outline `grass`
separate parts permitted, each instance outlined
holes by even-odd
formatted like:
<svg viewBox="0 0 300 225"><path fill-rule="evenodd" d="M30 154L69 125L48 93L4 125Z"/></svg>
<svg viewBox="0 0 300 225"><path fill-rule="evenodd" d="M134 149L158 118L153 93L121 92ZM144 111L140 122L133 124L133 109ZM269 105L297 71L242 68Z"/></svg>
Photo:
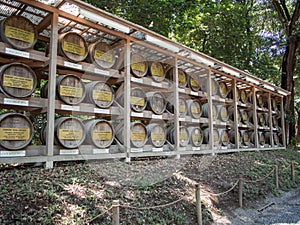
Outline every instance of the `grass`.
<svg viewBox="0 0 300 225"><path fill-rule="evenodd" d="M300 159L300 152L293 149L284 151L243 152L239 153L225 154L214 156L196 156L178 161L171 159L160 159L137 161L127 164L116 161L104 161L96 165L90 162L79 162L57 163L53 169L48 170L41 168L31 168L25 165L10 166L6 165L0 168L0 224L111 224L112 212L110 211L101 216L98 216L111 206L113 200L119 199L121 205L126 205L138 207L157 206L175 201L185 196L184 200L168 207L144 210L121 207L120 212L121 224L196 224L196 218L194 188L195 183L201 183L201 189L208 197L203 198L203 218L204 224L210 224L212 220L212 212L221 213L226 210L225 206L238 207L236 189L226 195L216 197L208 195L211 192L218 193L229 189L241 173L248 180L256 180L264 176L272 170L276 164L279 168L279 174L280 190L275 190L274 181L272 176L262 182L244 184L244 195L246 206L250 204L252 199L264 198L270 192L276 195L293 188L299 183ZM294 161L296 170L296 182L291 181L289 173L290 161Z"/></svg>

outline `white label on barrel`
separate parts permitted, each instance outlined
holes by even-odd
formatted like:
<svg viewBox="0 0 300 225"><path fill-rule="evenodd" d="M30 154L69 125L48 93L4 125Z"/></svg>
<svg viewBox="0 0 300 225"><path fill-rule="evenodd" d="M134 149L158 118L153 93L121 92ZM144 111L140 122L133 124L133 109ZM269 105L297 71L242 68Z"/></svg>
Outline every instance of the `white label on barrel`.
<svg viewBox="0 0 300 225"><path fill-rule="evenodd" d="M25 58L30 58L30 53L28 52L24 52L22 51L9 48L5 48L5 53L8 54L18 56Z"/></svg>
<svg viewBox="0 0 300 225"><path fill-rule="evenodd" d="M73 97L77 98L81 98L83 94L83 89L81 88L79 88L71 86L66 86L60 85L59 90L61 96Z"/></svg>
<svg viewBox="0 0 300 225"><path fill-rule="evenodd" d="M134 153L138 153L143 152L143 148L131 148L131 152Z"/></svg>
<svg viewBox="0 0 300 225"><path fill-rule="evenodd" d="M10 26L6 25L5 28L5 36L8 38L10 38L18 40L29 43L34 43L34 38L35 34L31 32L25 30Z"/></svg>
<svg viewBox="0 0 300 225"><path fill-rule="evenodd" d="M195 150L193 151L197 150L201 150L201 148L199 147L192 147L192 150Z"/></svg>
<svg viewBox="0 0 300 225"><path fill-rule="evenodd" d="M200 123L200 120L198 119L192 119L192 122L199 123Z"/></svg>
<svg viewBox="0 0 300 225"><path fill-rule="evenodd" d="M186 118L179 118L179 121L183 121L182 122L186 121Z"/></svg>
<svg viewBox="0 0 300 225"><path fill-rule="evenodd" d="M60 155L78 155L79 153L79 149L60 149Z"/></svg>
<svg viewBox="0 0 300 225"><path fill-rule="evenodd" d="M85 49L84 47L77 44L65 41L63 41L63 45L62 47L64 51L75 54L80 56L84 56L85 54Z"/></svg>
<svg viewBox="0 0 300 225"><path fill-rule="evenodd" d="M152 148L152 151L155 152L163 152L163 148L162 147L160 148Z"/></svg>
<svg viewBox="0 0 300 225"><path fill-rule="evenodd" d="M105 101L110 102L112 101L112 93L110 92L97 90L93 90L92 96L93 94L93 99L101 101Z"/></svg>
<svg viewBox="0 0 300 225"><path fill-rule="evenodd" d="M30 137L30 129L28 128L0 128L0 140L10 141L19 140L28 140Z"/></svg>
<svg viewBox="0 0 300 225"><path fill-rule="evenodd" d="M143 83L143 79L132 77L131 76L131 81L139 83Z"/></svg>
<svg viewBox="0 0 300 225"><path fill-rule="evenodd" d="M76 111L80 111L80 107L78 106L74 106L66 105L62 104L61 107L62 110L67 110Z"/></svg>
<svg viewBox="0 0 300 225"><path fill-rule="evenodd" d="M145 132L132 132L131 131L130 136L131 141L144 141L146 137L146 136Z"/></svg>
<svg viewBox="0 0 300 225"><path fill-rule="evenodd" d="M199 96L198 95L198 93L194 91L191 91L191 95Z"/></svg>
<svg viewBox="0 0 300 225"><path fill-rule="evenodd" d="M17 151L0 151L0 157L5 157L3 158L8 157L22 157L26 156L26 151L24 150L21 150Z"/></svg>
<svg viewBox="0 0 300 225"><path fill-rule="evenodd" d="M110 114L110 110L108 109L106 109L94 108L94 113L101 113L106 114Z"/></svg>
<svg viewBox="0 0 300 225"><path fill-rule="evenodd" d="M131 116L138 117L144 117L144 114L142 113L131 112Z"/></svg>
<svg viewBox="0 0 300 225"><path fill-rule="evenodd" d="M143 98L138 97L134 96L131 96L130 100L130 104L140 106L144 106L145 104L145 99Z"/></svg>
<svg viewBox="0 0 300 225"><path fill-rule="evenodd" d="M81 130L65 129L59 129L58 134L59 139L62 140L81 140L83 135L83 131Z"/></svg>
<svg viewBox="0 0 300 225"><path fill-rule="evenodd" d="M93 154L108 154L109 153L109 149L93 149Z"/></svg>
<svg viewBox="0 0 300 225"><path fill-rule="evenodd" d="M94 71L96 74L106 75L110 75L110 72L105 70L100 70L102 69L95 68Z"/></svg>
<svg viewBox="0 0 300 225"><path fill-rule="evenodd" d="M19 76L15 76L6 74L4 74L3 79L3 86L7 87L23 89L30 90L32 90L33 86L33 79L31 78L23 77Z"/></svg>
<svg viewBox="0 0 300 225"><path fill-rule="evenodd" d="M99 50L95 50L94 53L94 58L98 60L100 60L111 63L113 62L113 56L112 54L108 52L104 52Z"/></svg>
<svg viewBox="0 0 300 225"><path fill-rule="evenodd" d="M151 85L157 87L163 87L163 85L161 83L151 82Z"/></svg>
<svg viewBox="0 0 300 225"><path fill-rule="evenodd" d="M66 61L64 61L64 66L71 68L78 69L82 70L82 65L73 63Z"/></svg>
<svg viewBox="0 0 300 225"><path fill-rule="evenodd" d="M108 141L112 139L112 132L110 131L98 130L94 130L92 134L92 138L93 140L104 141Z"/></svg>
<svg viewBox="0 0 300 225"><path fill-rule="evenodd" d="M185 93L185 89L181 88L178 88L179 92L184 93Z"/></svg>
<svg viewBox="0 0 300 225"><path fill-rule="evenodd" d="M152 114L152 118L155 119L162 119L162 115L158 115Z"/></svg>
<svg viewBox="0 0 300 225"><path fill-rule="evenodd" d="M141 62L137 63L132 63L131 65L131 69L134 70L142 72L145 72L146 71L146 67L145 63Z"/></svg>
<svg viewBox="0 0 300 225"><path fill-rule="evenodd" d="M30 105L28 104L30 103L26 100L22 100L14 99L4 98L4 104L11 105L26 106Z"/></svg>

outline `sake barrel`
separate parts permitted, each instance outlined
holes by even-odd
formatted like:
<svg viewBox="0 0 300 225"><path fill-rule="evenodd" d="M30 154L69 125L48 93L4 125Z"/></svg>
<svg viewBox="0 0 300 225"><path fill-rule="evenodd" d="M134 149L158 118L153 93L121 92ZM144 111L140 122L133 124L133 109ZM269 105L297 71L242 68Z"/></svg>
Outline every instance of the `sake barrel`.
<svg viewBox="0 0 300 225"><path fill-rule="evenodd" d="M22 98L31 96L35 90L37 85L37 79L36 75L32 69L28 66L24 64L20 63L11 63L9 64L3 65L0 69L0 90L6 95L10 97L18 98Z"/></svg>
<svg viewBox="0 0 300 225"><path fill-rule="evenodd" d="M223 146L228 146L229 142L229 135L227 130L223 129L219 131L220 140L220 144Z"/></svg>
<svg viewBox="0 0 300 225"><path fill-rule="evenodd" d="M264 97L261 93L257 93L256 95L257 101L257 105L262 108L264 105Z"/></svg>
<svg viewBox="0 0 300 225"><path fill-rule="evenodd" d="M203 117L208 118L209 113L208 112L208 108L209 104L207 103L206 103L202 105L202 115ZM213 120L216 120L218 117L218 111L217 106L213 104L212 107L212 112Z"/></svg>
<svg viewBox="0 0 300 225"><path fill-rule="evenodd" d="M268 113L264 113L263 115L265 120L265 125L268 126L269 126L269 114Z"/></svg>
<svg viewBox="0 0 300 225"><path fill-rule="evenodd" d="M221 121L226 122L227 122L229 118L229 114L227 109L226 106L222 105L217 105L216 108L217 106L218 117Z"/></svg>
<svg viewBox="0 0 300 225"><path fill-rule="evenodd" d="M258 132L258 139L259 145L264 145L266 141L265 136L266 135L262 132ZM255 144L255 132L252 132L250 136L250 142L253 144Z"/></svg>
<svg viewBox="0 0 300 225"><path fill-rule="evenodd" d="M202 105L200 101L195 99L189 99L185 102L187 102L188 114L189 115L193 118L198 119L201 117L202 111Z"/></svg>
<svg viewBox="0 0 300 225"><path fill-rule="evenodd" d="M136 87L132 88L131 88L130 92L131 96L130 97L130 101L131 109L137 112L142 112L147 106L147 97L143 89ZM124 86L122 85L118 90L116 94L116 100L123 108L124 106Z"/></svg>
<svg viewBox="0 0 300 225"><path fill-rule="evenodd" d="M88 54L88 48L87 44L85 40L80 34L73 32L68 32L60 35L59 36L58 41L58 45L59 51L58 49L59 54L66 58L68 60L74 62L79 62L84 61Z"/></svg>
<svg viewBox="0 0 300 225"><path fill-rule="evenodd" d="M37 40L37 31L34 24L28 19L24 17L15 15L13 15L8 17L1 21L1 26L0 24L1 32L1 38L3 42L7 43L13 47L14 48L20 50L32 49L34 46Z"/></svg>
<svg viewBox="0 0 300 225"><path fill-rule="evenodd" d="M247 111L245 110L240 110L241 114L241 120L243 124L247 124L249 121L249 115Z"/></svg>
<svg viewBox="0 0 300 225"><path fill-rule="evenodd" d="M226 98L229 92L228 87L226 83L227 82L220 82L218 86L219 86L218 91L219 95L223 98Z"/></svg>
<svg viewBox="0 0 300 225"><path fill-rule="evenodd" d="M200 147L202 145L203 139L203 133L200 127L189 127L188 129L190 136L190 141L192 145L196 147Z"/></svg>
<svg viewBox="0 0 300 225"><path fill-rule="evenodd" d="M84 121L84 123L86 130L86 136L85 143L87 144L91 144L97 147L98 148L106 148L110 147L114 140L114 130L111 124L107 121L103 119L91 119L93 120L88 120Z"/></svg>
<svg viewBox="0 0 300 225"><path fill-rule="evenodd" d="M234 107L232 107L228 110L229 112L229 119L232 121L234 121ZM238 123L241 122L241 110L239 109L237 109L237 119Z"/></svg>
<svg viewBox="0 0 300 225"><path fill-rule="evenodd" d="M97 107L102 108L107 108L111 106L113 104L115 95L114 92L114 91L110 84L100 81L94 81L85 85L86 93L85 101L95 104Z"/></svg>
<svg viewBox="0 0 300 225"><path fill-rule="evenodd" d="M163 114L166 108L166 102L165 98L163 94L159 92L148 92L146 93L147 99L147 106L150 110L156 114Z"/></svg>
<svg viewBox="0 0 300 225"><path fill-rule="evenodd" d="M183 88L185 88L187 84L188 79L187 76L187 75L184 70L180 69L178 69L178 87ZM173 75L174 71L174 67L170 67L172 68L169 68L169 70L167 70L166 74L166 78L169 79L169 80L174 82Z"/></svg>
<svg viewBox="0 0 300 225"><path fill-rule="evenodd" d="M211 79L211 91L212 95L217 95L219 89L219 85L217 81L213 79ZM209 80L205 79L206 82L201 82L201 90L207 93L208 93L208 81Z"/></svg>
<svg viewBox="0 0 300 225"><path fill-rule="evenodd" d="M187 106L188 108L186 100L183 98L179 98L179 116L181 117L186 115L187 113ZM166 109L171 113L173 114L175 113L174 106L174 98L171 98L167 103Z"/></svg>
<svg viewBox="0 0 300 225"><path fill-rule="evenodd" d="M245 89L241 89L243 90L240 90L240 98L241 102L245 104L246 103L248 102L248 97L247 93Z"/></svg>
<svg viewBox="0 0 300 225"><path fill-rule="evenodd" d="M278 126L278 121L276 117L274 116L272 116L272 124L274 128L277 128Z"/></svg>
<svg viewBox="0 0 300 225"><path fill-rule="evenodd" d="M148 64L146 60L142 55L138 54L133 54L131 57L131 62L130 66L131 72L134 76L141 78L139 77L143 77L147 74L148 70Z"/></svg>
<svg viewBox="0 0 300 225"><path fill-rule="evenodd" d="M206 127L203 131L203 143L205 144L209 144L210 138L210 131L209 126L207 129ZM215 144L219 144L220 136L220 135L217 129L213 129L213 143Z"/></svg>
<svg viewBox="0 0 300 225"><path fill-rule="evenodd" d="M278 107L277 100L275 98L271 98L271 104L272 110L277 111L278 111Z"/></svg>
<svg viewBox="0 0 300 225"><path fill-rule="evenodd" d="M274 145L279 146L280 144L280 142L279 137L277 133L273 133L273 137Z"/></svg>
<svg viewBox="0 0 300 225"><path fill-rule="evenodd" d="M165 78L165 70L163 64L161 62L153 61L151 62L149 62L149 69L150 77L156 82L162 82Z"/></svg>
<svg viewBox="0 0 300 225"><path fill-rule="evenodd" d="M229 139L230 143L235 144L236 144L236 141L235 130L231 130L229 133ZM237 143L241 144L242 142L241 133L239 130L237 133Z"/></svg>
<svg viewBox="0 0 300 225"><path fill-rule="evenodd" d="M60 117L55 120L54 132L55 138L55 144L60 145L63 147L68 149L77 148L84 142L86 136L86 132L84 124L78 119L74 117Z"/></svg>
<svg viewBox="0 0 300 225"><path fill-rule="evenodd" d="M5 113L0 115L0 146L6 149L11 150L16 150L24 148L29 145L33 137L34 133L34 128L32 123L29 118L22 114L18 113Z"/></svg>
<svg viewBox="0 0 300 225"><path fill-rule="evenodd" d="M115 65L117 58L117 56L115 52L109 44L105 42L100 41L89 45L88 50L88 57L89 61L93 63L98 67L105 69L107 69L111 68Z"/></svg>
<svg viewBox="0 0 300 225"><path fill-rule="evenodd" d="M197 92L199 91L201 86L200 77L198 75L194 74L190 74L188 77L188 85L191 90Z"/></svg>
<svg viewBox="0 0 300 225"><path fill-rule="evenodd" d="M179 145L182 147L186 147L189 143L189 132L186 126L180 126L179 129ZM167 138L171 144L175 144L175 127L173 126L169 128L167 132Z"/></svg>
<svg viewBox="0 0 300 225"><path fill-rule="evenodd" d="M258 123L260 126L265 126L266 123L264 113L257 113L257 117Z"/></svg>
<svg viewBox="0 0 300 225"><path fill-rule="evenodd" d="M244 145L248 146L250 143L250 135L248 131L247 130L243 130L242 132L241 130L241 141Z"/></svg>
<svg viewBox="0 0 300 225"><path fill-rule="evenodd" d="M167 135L166 130L163 124L159 123L152 123L147 125L148 141L153 147L157 148L161 147L165 144L166 138Z"/></svg>
<svg viewBox="0 0 300 225"><path fill-rule="evenodd" d="M71 105L75 105L80 103L85 99L86 91L85 86L81 79L77 76L75 75L70 74L66 75L61 75L56 78L56 89L58 98L64 102L65 103Z"/></svg>
<svg viewBox="0 0 300 225"><path fill-rule="evenodd" d="M130 140L132 147L140 148L144 146L147 141L147 129L145 125L143 123L139 122L132 122L130 125ZM124 144L124 139L125 135L124 130L124 124L122 123L120 123L115 126L115 135L118 140L121 144Z"/></svg>

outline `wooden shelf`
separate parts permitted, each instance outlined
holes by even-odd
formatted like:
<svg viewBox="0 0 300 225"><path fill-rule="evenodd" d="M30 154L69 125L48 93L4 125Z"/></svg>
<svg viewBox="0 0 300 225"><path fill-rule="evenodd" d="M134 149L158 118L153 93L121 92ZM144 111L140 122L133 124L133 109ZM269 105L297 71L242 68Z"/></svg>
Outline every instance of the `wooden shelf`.
<svg viewBox="0 0 300 225"><path fill-rule="evenodd" d="M0 94L0 105L2 108L11 109L17 109L27 111L32 111L45 108L47 105L47 99L32 97L19 99L5 96L4 94Z"/></svg>

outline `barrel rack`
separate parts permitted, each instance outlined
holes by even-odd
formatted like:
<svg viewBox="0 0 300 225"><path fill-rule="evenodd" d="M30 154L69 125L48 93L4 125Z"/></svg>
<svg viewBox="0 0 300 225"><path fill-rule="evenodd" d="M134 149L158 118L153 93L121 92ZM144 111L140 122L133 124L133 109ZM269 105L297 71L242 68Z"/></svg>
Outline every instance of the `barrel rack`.
<svg viewBox="0 0 300 225"><path fill-rule="evenodd" d="M47 121L45 140L46 144L36 145L32 144L23 149L15 150L0 148L0 164L45 162L46 167L51 168L55 161L90 160L120 158L129 162L133 157L172 156L178 158L182 155L193 154L215 154L231 152L282 149L286 148L285 126L283 100L289 92L247 73L157 34L147 29L132 23L78 0L18 0L12 1L0 0L0 19L4 19L12 15L17 15L28 18L36 27L38 40L48 44L48 54L42 51L32 49L22 50L15 49L9 43L0 42L0 66L13 62L23 63L31 67L36 73L39 81L48 81L48 98L33 96L25 98L14 98L0 93L0 108L17 111L29 116L46 115ZM75 149L64 149L58 145L54 144L54 126L55 116L60 114L74 116L93 116L111 121L123 121L123 132L124 144L116 143L105 149L98 149L94 146L84 144ZM124 106L120 107L117 103L106 109L101 109L90 103L85 102L75 105L68 105L56 99L56 74L74 74L88 82L100 80L107 82L113 85L123 83L124 90ZM99 68L94 64L86 61L75 63L68 60L59 54L57 41L60 34L71 31L80 34L89 44L103 40L114 48L118 54L118 61L113 68L107 69ZM130 125L132 121L164 123L174 128L174 143L166 142L163 147L157 148L147 144L141 148L131 147ZM131 109L130 90L135 87L139 87L147 91L155 91L165 94L167 100L173 101L174 113L167 112L158 115L147 109L142 112L136 112ZM133 76L130 67L131 54L140 54L148 61L162 62L169 67L175 68L171 76L161 82L156 82L148 76L140 77ZM223 140L232 139L230 145L222 145L222 138L210 138L200 146L193 146L190 141L185 147L181 145L182 136L180 130L182 126L189 127L199 127L206 130L207 137L214 137L215 130L226 131L231 135ZM196 100L207 107L207 117L194 118L189 114L181 114L182 106L179 102L183 100ZM179 85L183 78L179 74L180 69L188 75L186 82L192 77L200 82L203 88L196 90L187 85ZM231 113L230 120L222 121L219 116L215 115L213 106L225 106ZM215 92L214 81L219 87L222 82L228 89L225 98ZM246 145L239 141L246 135L253 144ZM249 116L249 121L242 116L246 111ZM240 93L247 97L247 101L243 102ZM268 135L261 141L261 133ZM264 122L260 123L261 117Z"/></svg>

